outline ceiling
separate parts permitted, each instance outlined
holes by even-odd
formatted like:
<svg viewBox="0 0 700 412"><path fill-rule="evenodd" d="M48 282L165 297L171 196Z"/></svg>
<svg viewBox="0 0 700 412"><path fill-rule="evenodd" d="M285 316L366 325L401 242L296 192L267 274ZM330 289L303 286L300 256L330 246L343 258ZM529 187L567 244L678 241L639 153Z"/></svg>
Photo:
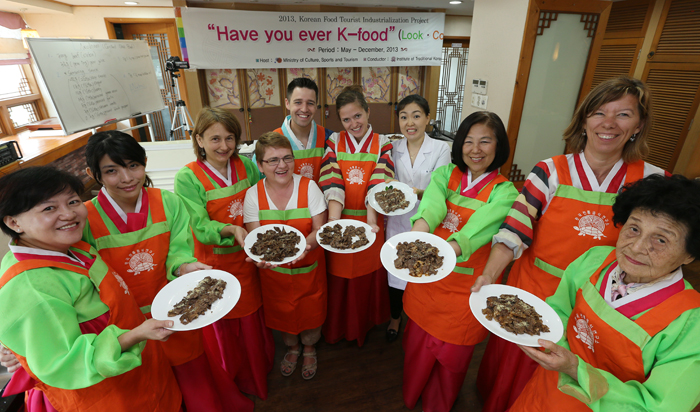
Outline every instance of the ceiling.
<svg viewBox="0 0 700 412"><path fill-rule="evenodd" d="M288 5L330 5L352 7L395 7L425 9L433 9L438 8L446 10L446 14L453 15L472 15L473 7L473 0L463 0L463 4L455 5L449 4L449 0L434 0L430 2L423 0L238 0L239 3L250 3ZM136 0L139 4L135 6L128 6L124 4L124 0L63 0L59 1L47 0L0 0L0 10L18 13L72 13L71 6L112 6L135 7L172 7L173 0ZM188 4L194 6L201 4L231 4L232 0L188 0Z"/></svg>

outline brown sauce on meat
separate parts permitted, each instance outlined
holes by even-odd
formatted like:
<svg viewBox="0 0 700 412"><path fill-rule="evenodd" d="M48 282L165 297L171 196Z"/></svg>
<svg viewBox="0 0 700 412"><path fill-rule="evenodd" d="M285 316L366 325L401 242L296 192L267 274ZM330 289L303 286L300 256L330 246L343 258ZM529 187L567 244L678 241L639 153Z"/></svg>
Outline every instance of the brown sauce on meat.
<svg viewBox="0 0 700 412"><path fill-rule="evenodd" d="M549 327L543 324L542 318L531 305L526 303L515 295L503 294L499 297L493 296L487 298L487 308L483 309L482 312L488 320L495 320L506 330L517 335L518 334L539 335L543 332L550 332Z"/></svg>
<svg viewBox="0 0 700 412"><path fill-rule="evenodd" d="M428 243L418 240L411 242L400 242L397 246L397 258L394 263L397 269L409 269L409 274L414 277L428 276L437 274L437 270L442 266L444 258L438 255L438 249Z"/></svg>
<svg viewBox="0 0 700 412"><path fill-rule="evenodd" d="M175 304L173 308L168 313L169 318L180 315L180 322L184 325L188 324L196 319L210 309L213 303L223 297L223 293L227 284L225 281L207 276L199 282L195 288L189 291L185 297L179 302Z"/></svg>
<svg viewBox="0 0 700 412"><path fill-rule="evenodd" d="M263 233L257 233L257 239L251 248L251 253L257 256L262 256L262 260L269 262L280 262L289 257L295 256L300 251L296 246L301 240L300 236L295 232L288 232L280 227L276 227Z"/></svg>
<svg viewBox="0 0 700 412"><path fill-rule="evenodd" d="M341 225L336 223L334 226L326 225L323 230L319 233L320 243L324 245L328 245L337 249L357 249L369 243L366 234L365 227L356 227L352 225L347 225L344 231ZM352 239L357 236L359 240L353 241Z"/></svg>

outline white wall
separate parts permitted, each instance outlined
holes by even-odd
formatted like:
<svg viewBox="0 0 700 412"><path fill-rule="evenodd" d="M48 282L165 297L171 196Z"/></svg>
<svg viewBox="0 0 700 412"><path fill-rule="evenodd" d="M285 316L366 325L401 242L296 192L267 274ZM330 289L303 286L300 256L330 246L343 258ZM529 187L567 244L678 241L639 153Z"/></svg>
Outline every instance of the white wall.
<svg viewBox="0 0 700 412"><path fill-rule="evenodd" d="M528 5L528 0L474 0L474 9L471 27L470 50L466 77L465 98L462 113L462 118L480 109L471 106L471 83L474 78L488 80L487 94L488 98L487 110L494 112L499 115L506 126L508 122L523 36Z"/></svg>
<svg viewBox="0 0 700 412"><path fill-rule="evenodd" d="M468 37L471 35L472 21L472 16L456 16L447 15L445 18L445 23L444 32L445 36L455 36Z"/></svg>

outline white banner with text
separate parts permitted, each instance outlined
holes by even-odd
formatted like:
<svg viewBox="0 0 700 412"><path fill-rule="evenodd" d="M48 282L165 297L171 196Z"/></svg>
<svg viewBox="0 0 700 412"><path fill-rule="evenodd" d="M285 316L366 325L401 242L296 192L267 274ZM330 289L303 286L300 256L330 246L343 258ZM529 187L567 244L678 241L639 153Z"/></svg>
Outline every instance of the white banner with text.
<svg viewBox="0 0 700 412"><path fill-rule="evenodd" d="M208 69L265 68L363 67L370 66L441 66L444 25L444 13L371 13L265 12L228 10L190 7L180 9L181 19L178 23L184 60L188 60L192 68Z"/></svg>

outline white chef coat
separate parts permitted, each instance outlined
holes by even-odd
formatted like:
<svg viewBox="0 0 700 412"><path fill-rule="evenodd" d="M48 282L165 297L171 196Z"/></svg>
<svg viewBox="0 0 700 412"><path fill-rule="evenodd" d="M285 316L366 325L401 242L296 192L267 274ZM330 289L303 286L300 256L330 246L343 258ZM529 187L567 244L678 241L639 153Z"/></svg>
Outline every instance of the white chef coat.
<svg viewBox="0 0 700 412"><path fill-rule="evenodd" d="M432 173L436 168L450 163L451 157L451 150L446 142L433 139L426 134L422 145L417 155L413 165L411 165L410 155L407 146L407 139L401 139L393 142L392 156L395 164L395 174L397 180L410 186L423 190L428 186ZM419 201L411 212L398 216L387 216L386 239L400 233L411 231L410 218L417 213ZM389 286L399 289L405 289L406 282L394 276L388 276Z"/></svg>

